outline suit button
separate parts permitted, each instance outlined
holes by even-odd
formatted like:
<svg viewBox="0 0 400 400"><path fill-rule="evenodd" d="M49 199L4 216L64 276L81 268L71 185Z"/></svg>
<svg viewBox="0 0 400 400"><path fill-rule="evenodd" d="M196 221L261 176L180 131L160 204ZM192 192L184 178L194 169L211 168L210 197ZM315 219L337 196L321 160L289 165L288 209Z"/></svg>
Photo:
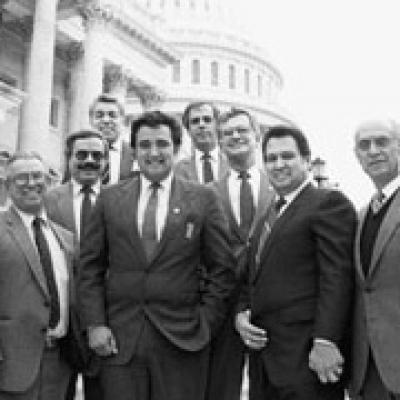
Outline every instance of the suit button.
<svg viewBox="0 0 400 400"><path fill-rule="evenodd" d="M49 308L50 306L50 302L46 300L47 301L43 301L45 302L43 303L46 308Z"/></svg>

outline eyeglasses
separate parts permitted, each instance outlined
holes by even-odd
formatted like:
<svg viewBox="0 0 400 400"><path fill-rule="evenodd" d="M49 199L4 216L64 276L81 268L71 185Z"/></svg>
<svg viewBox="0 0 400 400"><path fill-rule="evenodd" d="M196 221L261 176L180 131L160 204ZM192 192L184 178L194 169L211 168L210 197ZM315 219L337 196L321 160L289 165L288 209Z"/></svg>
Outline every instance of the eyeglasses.
<svg viewBox="0 0 400 400"><path fill-rule="evenodd" d="M289 161L295 158L296 156L296 154L292 152L288 151L284 152L280 153L282 154L269 154L264 156L264 162L269 163L275 162L277 161L279 157L284 161Z"/></svg>
<svg viewBox="0 0 400 400"><path fill-rule="evenodd" d="M386 136L379 136L377 137L361 139L357 142L357 146L360 150L365 151L366 151L370 150L372 143L373 142L376 148L381 149L386 148L390 144L391 138L390 138Z"/></svg>
<svg viewBox="0 0 400 400"><path fill-rule="evenodd" d="M99 110L94 113L95 117L99 119L107 116L111 118L111 119L115 119L118 118L119 113L116 111L112 110L108 111Z"/></svg>
<svg viewBox="0 0 400 400"><path fill-rule="evenodd" d="M45 175L43 172L37 171L32 171L34 172L19 173L15 174L12 178L12 179L16 185L21 186L29 184L30 181L34 184L43 183L45 180Z"/></svg>
<svg viewBox="0 0 400 400"><path fill-rule="evenodd" d="M191 124L196 125L200 124L201 120L202 121L207 124L211 123L213 121L213 117L209 116L205 115L207 116L195 117L189 119L191 120L189 120Z"/></svg>
<svg viewBox="0 0 400 400"><path fill-rule="evenodd" d="M159 140L155 140L154 142L150 140L142 140L138 142L138 147L142 150L150 150L154 144L157 149L163 149L168 148L171 144L171 142L163 139L157 139Z"/></svg>
<svg viewBox="0 0 400 400"><path fill-rule="evenodd" d="M224 136L233 136L234 132L236 132L240 135L244 135L250 132L251 130L250 128L246 127L237 127L235 128L229 129L225 129L221 130L221 134Z"/></svg>
<svg viewBox="0 0 400 400"><path fill-rule="evenodd" d="M104 157L104 153L100 151L91 151L83 150L79 150L75 152L74 155L77 160L82 161L86 160L89 156L90 155L93 160L97 162L101 161Z"/></svg>

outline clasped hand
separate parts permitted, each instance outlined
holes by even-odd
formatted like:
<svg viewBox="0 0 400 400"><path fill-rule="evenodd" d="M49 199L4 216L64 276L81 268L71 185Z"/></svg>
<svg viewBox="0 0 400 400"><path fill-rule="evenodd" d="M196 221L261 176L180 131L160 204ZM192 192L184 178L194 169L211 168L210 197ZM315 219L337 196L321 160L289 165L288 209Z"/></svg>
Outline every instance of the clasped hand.
<svg viewBox="0 0 400 400"><path fill-rule="evenodd" d="M235 327L246 346L254 350L259 350L263 348L267 343L268 339L266 331L254 325L250 321L250 317L251 315L250 310L246 310L237 314L235 320Z"/></svg>
<svg viewBox="0 0 400 400"><path fill-rule="evenodd" d="M88 328L88 344L91 349L98 355L104 357L119 353L118 351L115 338L110 328L103 326L97 326Z"/></svg>

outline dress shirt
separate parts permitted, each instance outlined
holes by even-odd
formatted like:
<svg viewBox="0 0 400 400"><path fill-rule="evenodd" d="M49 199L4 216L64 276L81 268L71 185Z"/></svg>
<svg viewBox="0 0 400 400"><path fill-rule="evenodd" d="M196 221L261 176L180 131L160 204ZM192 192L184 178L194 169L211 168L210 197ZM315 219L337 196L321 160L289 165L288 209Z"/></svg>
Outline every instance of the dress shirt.
<svg viewBox="0 0 400 400"><path fill-rule="evenodd" d="M239 176L239 172L234 170L230 170L228 181L228 191L231 205L233 213L238 225L240 225L240 192L242 180ZM250 185L253 198L254 205L254 209L257 209L260 187L260 171L255 165L249 169L247 171L250 176L248 179Z"/></svg>
<svg viewBox="0 0 400 400"><path fill-rule="evenodd" d="M217 145L214 149L209 152L210 157L210 161L213 175L213 180L217 180L219 176L218 174L219 172L219 148ZM204 183L203 171L204 160L202 158L204 154L203 152L197 149L194 150L195 158L195 163L196 171L199 181L199 183Z"/></svg>
<svg viewBox="0 0 400 400"><path fill-rule="evenodd" d="M285 203L281 208L278 214L278 217L284 213L284 212L288 207L297 197L306 186L311 182L310 178L307 178L303 183L294 190L288 194L281 196L285 201ZM276 200L280 197L278 197L274 200Z"/></svg>
<svg viewBox="0 0 400 400"><path fill-rule="evenodd" d="M75 230L77 234L78 240L80 239L80 231L81 211L84 194L81 190L83 185L79 183L72 179L71 181L72 185L73 197L73 204L74 216ZM93 206L100 192L101 185L100 180L92 186L93 191L90 195L90 199Z"/></svg>
<svg viewBox="0 0 400 400"><path fill-rule="evenodd" d="M169 174L168 177L161 181L160 182L160 187L157 192L158 192L158 203L156 215L156 220L157 240L159 241L161 237L165 225L168 212L169 203L171 188L172 178L172 174ZM138 228L140 235L142 235L142 231L145 209L146 211L147 204L153 190L151 187L152 182L146 178L142 173L140 176L140 193L138 201L138 208L137 212L138 220Z"/></svg>
<svg viewBox="0 0 400 400"><path fill-rule="evenodd" d="M51 257L54 275L58 292L60 308L60 319L56 327L48 330L48 335L56 338L60 338L66 335L68 327L69 291L69 278L66 258L57 238L50 226L46 213L43 210L39 216L43 221L41 227L45 238L48 244ZM32 241L34 248L37 249L32 225L35 215L26 213L20 210L14 205L16 211L20 217Z"/></svg>
<svg viewBox="0 0 400 400"><path fill-rule="evenodd" d="M110 145L109 150L109 170L110 178L108 183L111 184L117 183L119 181L120 173L121 156L122 148L122 141L119 137L115 142L112 143L112 148Z"/></svg>

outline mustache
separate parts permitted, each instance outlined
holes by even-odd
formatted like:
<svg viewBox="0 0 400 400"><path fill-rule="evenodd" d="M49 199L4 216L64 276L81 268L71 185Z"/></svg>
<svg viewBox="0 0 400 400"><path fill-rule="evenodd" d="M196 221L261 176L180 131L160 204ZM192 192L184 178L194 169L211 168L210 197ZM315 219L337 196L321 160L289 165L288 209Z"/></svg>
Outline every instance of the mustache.
<svg viewBox="0 0 400 400"><path fill-rule="evenodd" d="M100 163L94 162L84 162L86 163L82 163L78 164L77 168L80 170L99 170L100 168Z"/></svg>

